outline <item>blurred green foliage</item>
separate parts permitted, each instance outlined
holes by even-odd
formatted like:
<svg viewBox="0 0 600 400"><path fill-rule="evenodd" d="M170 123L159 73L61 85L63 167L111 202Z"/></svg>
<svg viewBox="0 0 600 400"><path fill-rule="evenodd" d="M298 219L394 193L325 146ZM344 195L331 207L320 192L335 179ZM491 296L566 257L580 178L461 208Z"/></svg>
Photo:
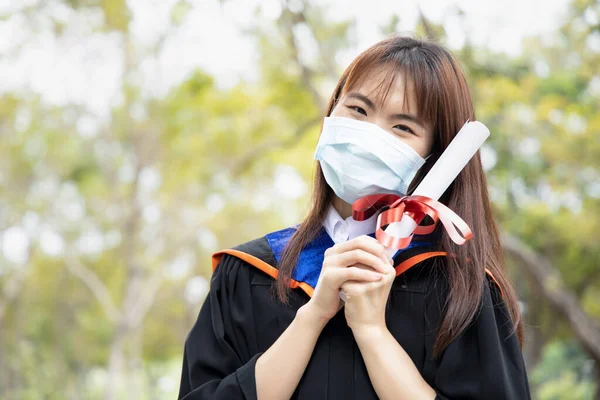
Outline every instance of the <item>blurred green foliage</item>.
<svg viewBox="0 0 600 400"><path fill-rule="evenodd" d="M156 51L136 42L131 34L131 14L125 0L67 0L60 3L78 13L101 9L104 21L94 32L118 33L123 57L122 101L113 106L107 118L99 118L77 104L50 105L32 90L7 93L0 98L0 236L26 240L25 260L12 260L0 254L0 397L8 399L173 399L177 390L184 338L194 321L208 285L211 253L298 222L306 210L313 169L312 158L325 102L343 67L337 61L342 53L353 48L355 21L328 22L319 6L283 10L276 22L259 19L248 33L256 40L258 79L222 89L209 74L198 70L163 96L146 96L137 78L144 58ZM492 199L502 228L550 259L591 320L600 321L600 68L600 5L590 0L574 0L565 21L550 40L536 37L525 39L522 57L492 53L469 42L455 52L467 71L479 117L493 133L484 151ZM524 303L528 334L532 338L524 350L536 399L591 399L597 396L597 369L564 320L560 320L518 265L508 264ZM299 49L298 28L311 34L316 55L307 60ZM171 9L172 30L183 23L192 6L180 0ZM422 17L416 31L445 41L444 29ZM41 6L13 12L52 21L54 17ZM381 31L392 35L401 23L396 16ZM92 124L91 133L81 127ZM63 26L56 34L67 35Z"/></svg>

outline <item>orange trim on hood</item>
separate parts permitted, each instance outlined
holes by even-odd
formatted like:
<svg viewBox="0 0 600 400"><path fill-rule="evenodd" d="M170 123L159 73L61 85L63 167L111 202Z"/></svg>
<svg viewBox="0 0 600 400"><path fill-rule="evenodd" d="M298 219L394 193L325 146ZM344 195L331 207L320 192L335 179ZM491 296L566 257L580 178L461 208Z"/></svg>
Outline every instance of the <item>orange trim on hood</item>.
<svg viewBox="0 0 600 400"><path fill-rule="evenodd" d="M276 280L278 276L278 270L264 261L247 253L238 250L230 249L217 252L212 255L212 270L214 271L224 255L228 254L236 257L259 269ZM395 267L397 277L415 265L429 258L440 256L446 256L447 252L438 251L436 252L428 252L419 254L408 259L402 262ZM299 282L291 278L290 283L290 289L300 288L311 298L315 290L311 286L304 282ZM489 275L499 288L502 297L504 297L501 287L489 269L485 268L485 272Z"/></svg>

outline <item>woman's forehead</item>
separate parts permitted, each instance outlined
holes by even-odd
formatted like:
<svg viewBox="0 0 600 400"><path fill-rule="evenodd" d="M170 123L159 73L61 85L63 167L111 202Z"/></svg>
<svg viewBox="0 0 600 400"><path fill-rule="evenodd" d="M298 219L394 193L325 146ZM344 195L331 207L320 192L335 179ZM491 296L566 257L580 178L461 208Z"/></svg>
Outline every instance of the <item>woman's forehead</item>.
<svg viewBox="0 0 600 400"><path fill-rule="evenodd" d="M417 114L417 101L414 89L414 85L404 74L398 73L393 75L380 73L378 74L368 74L344 90L343 96L353 93L357 93L368 98L379 108L388 109L394 112L409 112Z"/></svg>

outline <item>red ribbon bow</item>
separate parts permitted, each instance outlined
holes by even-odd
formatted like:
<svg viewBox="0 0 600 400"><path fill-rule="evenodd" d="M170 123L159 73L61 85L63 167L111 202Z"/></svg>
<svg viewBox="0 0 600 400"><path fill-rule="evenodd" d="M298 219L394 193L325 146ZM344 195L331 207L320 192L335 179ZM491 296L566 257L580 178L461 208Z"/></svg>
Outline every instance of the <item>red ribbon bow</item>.
<svg viewBox="0 0 600 400"><path fill-rule="evenodd" d="M400 196L392 194L378 194L363 197L355 201L352 206L354 219L358 221L366 220L383 208L388 208L379 215L377 219L376 239L386 247L400 249L407 247L410 243L414 234L425 235L434 231L438 221L441 221L450 237L457 245L462 245L474 235L466 223L456 214L442 203L424 196ZM405 212L419 225L427 215L432 219L434 223L423 226L417 226L413 234L404 238L393 236L386 233L382 227L401 220Z"/></svg>

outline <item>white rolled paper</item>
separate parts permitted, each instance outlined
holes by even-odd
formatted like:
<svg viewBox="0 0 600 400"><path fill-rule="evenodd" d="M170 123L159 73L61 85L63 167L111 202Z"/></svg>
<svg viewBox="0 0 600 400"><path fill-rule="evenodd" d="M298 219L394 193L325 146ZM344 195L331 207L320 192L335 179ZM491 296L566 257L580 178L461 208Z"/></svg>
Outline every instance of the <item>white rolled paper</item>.
<svg viewBox="0 0 600 400"><path fill-rule="evenodd" d="M489 129L482 123L478 121L467 122L461 129L422 181L417 187L412 195L418 195L428 197L434 200L438 200L490 135ZM416 222L405 213L400 222L390 224L386 229L385 232L393 236L402 237L407 237L411 235L417 226ZM387 248L388 253L392 258L398 250L391 248Z"/></svg>
<svg viewBox="0 0 600 400"><path fill-rule="evenodd" d="M478 121L466 123L457 134L425 177L415 190L412 195L418 195L427 197L434 200L438 200L490 135L489 129L482 123ZM404 214L402 220L396 223L392 223L386 228L385 232L393 236L400 237L407 237L411 235L417 226L416 222L406 214ZM393 257L398 250L394 248L387 248L388 256ZM345 293L340 292L340 297L344 302L346 299Z"/></svg>

